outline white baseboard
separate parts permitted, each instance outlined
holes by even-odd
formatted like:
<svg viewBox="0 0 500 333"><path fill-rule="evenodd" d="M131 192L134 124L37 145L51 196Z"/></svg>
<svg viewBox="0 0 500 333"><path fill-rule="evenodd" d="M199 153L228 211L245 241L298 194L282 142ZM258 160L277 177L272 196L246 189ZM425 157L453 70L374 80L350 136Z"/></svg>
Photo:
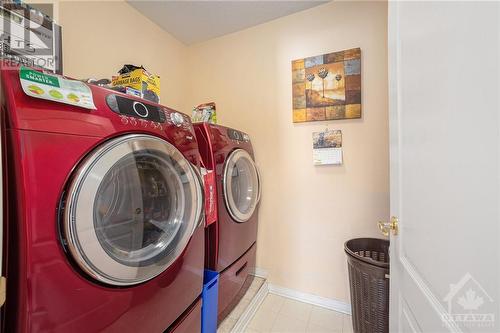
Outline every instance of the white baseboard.
<svg viewBox="0 0 500 333"><path fill-rule="evenodd" d="M246 328L257 311L269 292L268 284L265 280L263 284L250 303L240 317L236 323L230 333L240 333L244 332Z"/></svg>
<svg viewBox="0 0 500 333"><path fill-rule="evenodd" d="M268 273L265 269L257 267L255 267L254 272L250 274L254 274L252 275L262 278L267 279L268 275Z"/></svg>
<svg viewBox="0 0 500 333"><path fill-rule="evenodd" d="M351 315L351 308L350 304L339 300L326 298L319 296L311 294L301 292L272 284L268 284L269 292L270 293L278 295L299 301L317 306L322 307L339 312L346 314Z"/></svg>

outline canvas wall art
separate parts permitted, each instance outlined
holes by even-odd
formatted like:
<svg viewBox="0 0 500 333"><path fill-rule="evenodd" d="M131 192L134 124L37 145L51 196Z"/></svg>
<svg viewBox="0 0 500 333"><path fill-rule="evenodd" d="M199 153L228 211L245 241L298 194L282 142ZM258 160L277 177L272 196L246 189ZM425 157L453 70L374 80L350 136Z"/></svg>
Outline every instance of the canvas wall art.
<svg viewBox="0 0 500 333"><path fill-rule="evenodd" d="M292 61L293 107L293 122L300 122L361 118L361 48L356 48Z"/></svg>

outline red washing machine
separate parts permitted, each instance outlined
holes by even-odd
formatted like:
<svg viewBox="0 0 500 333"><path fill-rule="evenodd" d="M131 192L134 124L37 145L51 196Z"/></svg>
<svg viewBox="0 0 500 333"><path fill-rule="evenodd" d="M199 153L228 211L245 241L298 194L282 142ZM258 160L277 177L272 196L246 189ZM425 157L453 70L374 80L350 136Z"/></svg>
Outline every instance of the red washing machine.
<svg viewBox="0 0 500 333"><path fill-rule="evenodd" d="M249 274L255 267L255 262L258 214L257 207L260 197L260 177L254 161L253 149L248 135L240 131L219 125L201 123L194 126L202 159L206 168L213 171L213 177L206 177L206 193L208 202L214 202L213 207L216 211L214 222L206 225L206 266L210 269L220 272L219 289L219 321L223 319L235 306L253 279ZM211 204L207 204L207 216L211 215L212 211Z"/></svg>
<svg viewBox="0 0 500 333"><path fill-rule="evenodd" d="M91 110L31 97L24 93L20 85L20 69L1 62L1 113L4 175L6 199L4 252L7 263L4 267L8 286L2 321L4 332L189 332L200 332L201 299L204 263L203 189L199 172L200 158L194 130L188 117L165 107L99 87L90 86L96 110Z"/></svg>

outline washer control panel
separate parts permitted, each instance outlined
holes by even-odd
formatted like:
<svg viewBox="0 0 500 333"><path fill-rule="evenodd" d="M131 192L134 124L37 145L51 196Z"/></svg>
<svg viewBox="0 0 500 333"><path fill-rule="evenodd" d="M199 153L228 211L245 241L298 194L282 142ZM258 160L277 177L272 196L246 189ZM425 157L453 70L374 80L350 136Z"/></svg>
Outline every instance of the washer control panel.
<svg viewBox="0 0 500 333"><path fill-rule="evenodd" d="M230 139L237 141L249 142L250 140L250 136L249 138L248 134L236 130L230 129L228 129L227 134Z"/></svg>
<svg viewBox="0 0 500 333"><path fill-rule="evenodd" d="M106 97L106 101L111 110L121 115L132 117L159 123L164 123L166 120L165 112L157 106L149 104L144 102L126 98L115 94L111 94Z"/></svg>

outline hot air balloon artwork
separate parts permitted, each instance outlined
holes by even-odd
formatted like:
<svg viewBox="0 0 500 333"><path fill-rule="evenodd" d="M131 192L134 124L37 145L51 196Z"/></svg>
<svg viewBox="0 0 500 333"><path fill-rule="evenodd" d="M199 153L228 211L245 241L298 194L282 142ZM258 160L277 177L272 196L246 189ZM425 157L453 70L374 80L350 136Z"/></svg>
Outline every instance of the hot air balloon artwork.
<svg viewBox="0 0 500 333"><path fill-rule="evenodd" d="M293 122L299 122L361 118L361 52L359 48L305 58L292 61Z"/></svg>

